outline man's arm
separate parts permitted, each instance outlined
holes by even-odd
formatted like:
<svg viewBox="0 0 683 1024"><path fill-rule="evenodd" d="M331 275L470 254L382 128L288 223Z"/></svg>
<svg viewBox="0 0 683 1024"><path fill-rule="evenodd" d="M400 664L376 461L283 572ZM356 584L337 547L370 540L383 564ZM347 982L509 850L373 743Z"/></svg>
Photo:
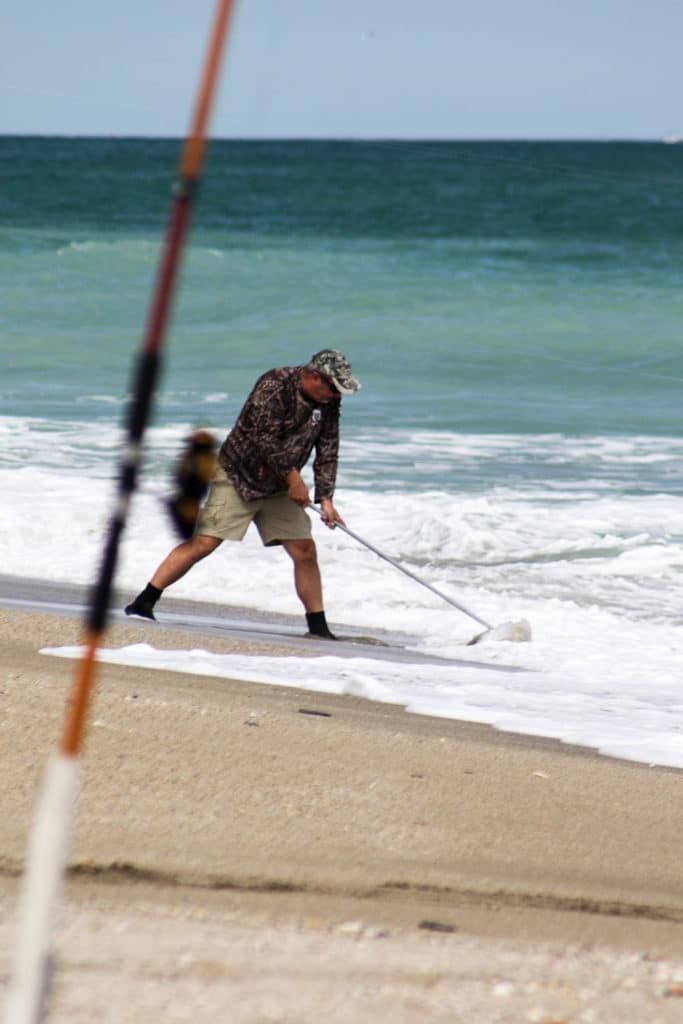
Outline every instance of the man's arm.
<svg viewBox="0 0 683 1024"><path fill-rule="evenodd" d="M338 522L341 526L346 526L346 522L337 511L331 499L322 499L320 503L323 516L323 521L329 528L333 529Z"/></svg>
<svg viewBox="0 0 683 1024"><path fill-rule="evenodd" d="M320 503L323 515L323 520L327 526L333 529L336 523L346 525L343 519L334 506L333 497L335 488L338 464L340 410L337 404L327 417L320 436L316 445L316 456L313 466L315 485L315 501Z"/></svg>
<svg viewBox="0 0 683 1024"><path fill-rule="evenodd" d="M300 473L297 469L291 469L286 476L286 480L288 487L288 497L298 505L303 508L308 507L311 503L309 491Z"/></svg>
<svg viewBox="0 0 683 1024"><path fill-rule="evenodd" d="M321 503L327 499L332 499L335 489L338 465L339 431L340 412L338 404L326 411L321 431L315 446L316 453L313 465L313 470L315 486L315 501Z"/></svg>

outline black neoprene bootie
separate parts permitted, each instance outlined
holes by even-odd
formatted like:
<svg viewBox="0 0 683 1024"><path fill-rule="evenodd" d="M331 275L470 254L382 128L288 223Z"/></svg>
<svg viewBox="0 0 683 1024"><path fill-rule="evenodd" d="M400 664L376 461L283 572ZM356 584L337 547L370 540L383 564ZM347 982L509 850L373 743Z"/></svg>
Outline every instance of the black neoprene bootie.
<svg viewBox="0 0 683 1024"><path fill-rule="evenodd" d="M330 630L326 621L325 612L320 610L320 612L306 613L306 617L309 634L316 637L331 640L336 640L338 639Z"/></svg>
<svg viewBox="0 0 683 1024"><path fill-rule="evenodd" d="M154 607L163 592L149 583L148 583L145 589L128 605L124 609L126 615L134 615L152 620L155 620Z"/></svg>

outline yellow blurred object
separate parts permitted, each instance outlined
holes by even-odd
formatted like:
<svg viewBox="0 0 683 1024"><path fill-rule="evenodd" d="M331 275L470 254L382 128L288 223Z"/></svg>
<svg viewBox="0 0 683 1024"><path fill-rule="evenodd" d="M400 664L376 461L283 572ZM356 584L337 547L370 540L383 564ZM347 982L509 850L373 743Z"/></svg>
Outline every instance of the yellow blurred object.
<svg viewBox="0 0 683 1024"><path fill-rule="evenodd" d="M216 463L216 440L207 430L198 430L186 439L185 447L179 457L173 472L174 492L166 504L175 528L185 540L193 535L202 501L207 491Z"/></svg>

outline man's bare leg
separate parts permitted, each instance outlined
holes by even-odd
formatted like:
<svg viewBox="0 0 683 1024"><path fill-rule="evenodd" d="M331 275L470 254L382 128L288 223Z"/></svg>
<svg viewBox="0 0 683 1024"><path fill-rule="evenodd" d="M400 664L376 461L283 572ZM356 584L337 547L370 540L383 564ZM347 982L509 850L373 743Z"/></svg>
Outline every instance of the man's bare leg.
<svg viewBox="0 0 683 1024"><path fill-rule="evenodd" d="M200 534L176 546L159 566L144 590L125 609L126 615L135 615L154 620L154 607L164 589L184 576L191 567L211 553L223 542L220 538Z"/></svg>
<svg viewBox="0 0 683 1024"><path fill-rule="evenodd" d="M336 639L327 626L323 606L322 585L315 543L312 539L282 541L283 546L292 559L294 566L294 578L296 592L305 609L309 632L327 639Z"/></svg>
<svg viewBox="0 0 683 1024"><path fill-rule="evenodd" d="M163 590L181 578L198 562L214 551L223 542L220 538L199 534L175 547L158 567L150 581L158 590Z"/></svg>

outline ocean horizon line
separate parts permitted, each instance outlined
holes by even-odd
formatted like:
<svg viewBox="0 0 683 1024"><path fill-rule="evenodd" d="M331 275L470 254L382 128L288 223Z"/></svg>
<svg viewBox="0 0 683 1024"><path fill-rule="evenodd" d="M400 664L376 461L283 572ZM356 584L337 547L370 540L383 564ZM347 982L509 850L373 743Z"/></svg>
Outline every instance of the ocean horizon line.
<svg viewBox="0 0 683 1024"><path fill-rule="evenodd" d="M395 144L520 144L536 145L551 144L580 144L597 145L626 144L665 145L683 143L683 134L670 133L664 136L529 136L383 136L266 135L210 135L211 142L283 143L330 143ZM186 135L147 134L119 132L88 133L76 132L0 132L0 139L77 140L176 142L182 143Z"/></svg>

